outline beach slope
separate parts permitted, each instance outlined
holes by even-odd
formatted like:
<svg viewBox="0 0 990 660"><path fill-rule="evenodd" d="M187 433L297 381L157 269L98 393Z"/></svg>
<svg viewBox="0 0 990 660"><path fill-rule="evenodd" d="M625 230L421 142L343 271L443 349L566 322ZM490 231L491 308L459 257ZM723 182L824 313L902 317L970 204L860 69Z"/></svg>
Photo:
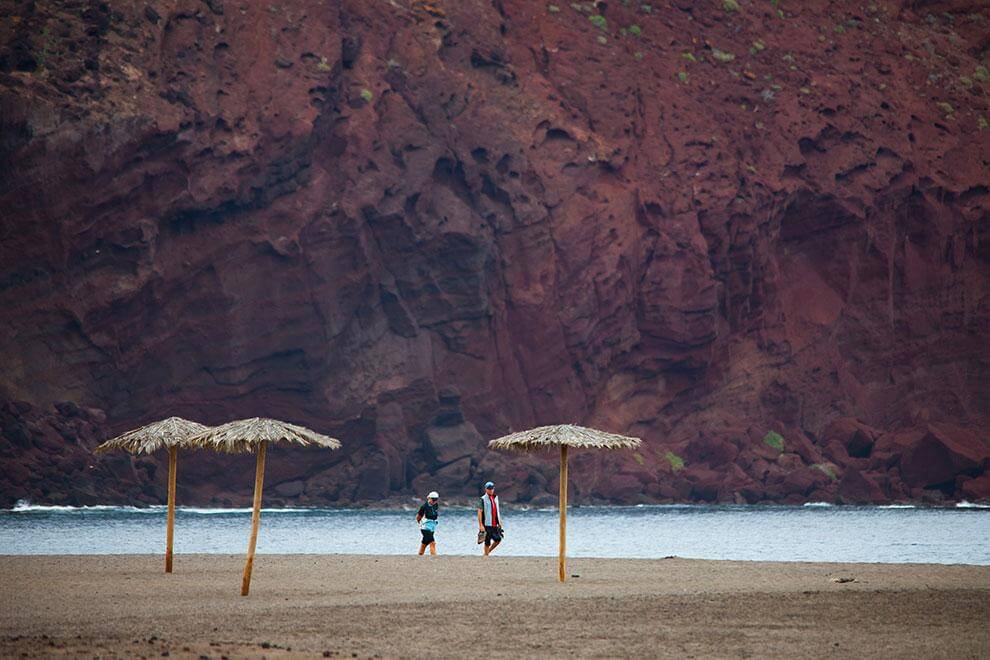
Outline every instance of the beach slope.
<svg viewBox="0 0 990 660"><path fill-rule="evenodd" d="M576 559L569 563L570 580L562 585L555 580L555 558L410 557L325 555L257 556L250 597L239 596L241 557L196 555L176 557L174 574L164 575L160 556L98 556L0 557L0 656L38 655L179 657L310 656L596 656L979 657L990 652L990 567L976 566L734 562L673 559L660 560Z"/></svg>

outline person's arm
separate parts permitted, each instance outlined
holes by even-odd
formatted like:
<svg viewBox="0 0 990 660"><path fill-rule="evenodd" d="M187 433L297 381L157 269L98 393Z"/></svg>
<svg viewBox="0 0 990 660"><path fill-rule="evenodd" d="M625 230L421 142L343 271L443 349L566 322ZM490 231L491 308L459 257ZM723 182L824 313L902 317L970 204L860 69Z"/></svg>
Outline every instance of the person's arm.
<svg viewBox="0 0 990 660"><path fill-rule="evenodd" d="M479 507L477 511L478 517L479 530L484 532L484 517L483 508Z"/></svg>
<svg viewBox="0 0 990 660"><path fill-rule="evenodd" d="M420 523L424 515L424 508L425 507L421 506L418 511L416 518L416 523Z"/></svg>

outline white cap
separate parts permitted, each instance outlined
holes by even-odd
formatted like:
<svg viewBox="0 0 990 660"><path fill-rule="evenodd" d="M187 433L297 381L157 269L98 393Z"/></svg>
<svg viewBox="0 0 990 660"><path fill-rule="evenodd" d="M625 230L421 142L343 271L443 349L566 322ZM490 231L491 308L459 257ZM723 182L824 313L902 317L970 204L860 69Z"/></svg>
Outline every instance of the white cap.
<svg viewBox="0 0 990 660"><path fill-rule="evenodd" d="M430 499L439 499L439 495L436 491L432 491L428 494L427 498Z"/></svg>

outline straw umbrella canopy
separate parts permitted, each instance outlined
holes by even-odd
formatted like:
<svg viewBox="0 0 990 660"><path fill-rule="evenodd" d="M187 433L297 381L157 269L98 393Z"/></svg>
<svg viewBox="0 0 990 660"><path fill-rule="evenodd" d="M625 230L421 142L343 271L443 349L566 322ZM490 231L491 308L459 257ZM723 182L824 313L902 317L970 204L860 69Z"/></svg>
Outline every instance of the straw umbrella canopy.
<svg viewBox="0 0 990 660"><path fill-rule="evenodd" d="M556 425L535 428L530 430L515 433L490 441L488 446L494 449L531 451L560 446L560 467L559 508L560 512L559 537L558 578L562 583L566 578L566 523L568 448L609 449L630 449L638 447L641 443L640 439L601 431L574 425Z"/></svg>
<svg viewBox="0 0 990 660"><path fill-rule="evenodd" d="M135 454L149 454L161 448L168 448L169 460L166 554L165 559L165 573L172 573L173 539L177 458L177 451L180 446L192 446L189 441L191 437L208 429L205 425L178 417L173 416L125 433L101 444L95 450L96 454L114 450L123 450Z"/></svg>
<svg viewBox="0 0 990 660"><path fill-rule="evenodd" d="M207 430L191 438L191 442L201 446L229 453L245 453L257 450L257 457L252 519L252 529L249 541L247 558L243 574L241 596L248 596L259 525L266 451L269 443L274 444L284 442L307 446L316 446L334 450L341 446L338 440L315 432L304 427L272 419L260 418L250 418L230 422Z"/></svg>

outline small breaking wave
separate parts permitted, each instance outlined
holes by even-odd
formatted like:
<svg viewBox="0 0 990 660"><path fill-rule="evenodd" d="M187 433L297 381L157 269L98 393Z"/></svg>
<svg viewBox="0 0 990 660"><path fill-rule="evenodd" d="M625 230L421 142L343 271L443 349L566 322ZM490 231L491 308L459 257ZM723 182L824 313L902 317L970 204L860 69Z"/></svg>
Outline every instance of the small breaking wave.
<svg viewBox="0 0 990 660"><path fill-rule="evenodd" d="M157 513L166 509L164 505L155 505L147 507L108 505L75 506L63 505L43 505L33 504L26 500L19 500L9 511L17 513L31 513L36 512L59 513L115 512L152 513Z"/></svg>
<svg viewBox="0 0 990 660"><path fill-rule="evenodd" d="M972 503L964 500L956 503L955 507L958 508L971 509L969 508L982 509L990 509L990 504L982 503Z"/></svg>
<svg viewBox="0 0 990 660"><path fill-rule="evenodd" d="M832 503L826 502L807 502L803 504L803 507L818 508L824 508L836 506Z"/></svg>
<svg viewBox="0 0 990 660"><path fill-rule="evenodd" d="M26 500L19 500L9 511L15 513L59 513L70 514L105 513L164 514L167 510L167 505L151 505L142 507L121 505L93 505L89 506L47 505L33 504ZM176 511L181 513L203 515L243 514L252 512L252 507L234 508L217 508L189 507L177 506ZM261 508L262 513L294 513L311 512L315 509L305 508Z"/></svg>
<svg viewBox="0 0 990 660"><path fill-rule="evenodd" d="M236 514L252 513L253 509L251 507L229 508L213 508L191 507L177 507L177 511L200 515L213 515ZM260 508L261 513L307 513L317 511L322 511L321 509L303 508Z"/></svg>

